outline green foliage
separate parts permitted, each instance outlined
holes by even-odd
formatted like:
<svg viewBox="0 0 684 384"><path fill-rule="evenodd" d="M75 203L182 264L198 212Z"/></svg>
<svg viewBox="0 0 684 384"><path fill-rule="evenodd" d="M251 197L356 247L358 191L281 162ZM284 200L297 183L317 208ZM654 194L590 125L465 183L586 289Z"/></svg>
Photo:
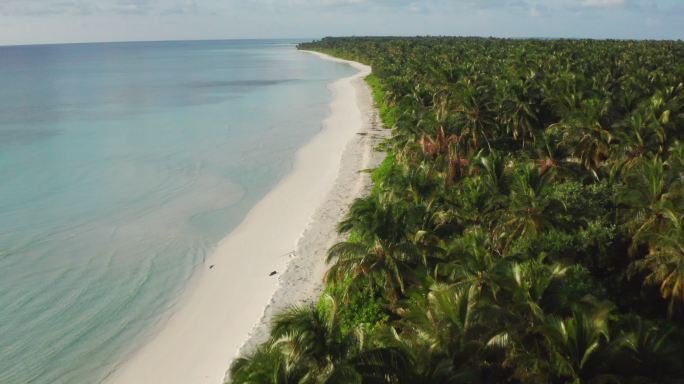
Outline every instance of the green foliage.
<svg viewBox="0 0 684 384"><path fill-rule="evenodd" d="M510 254L523 256L526 255L539 255L550 260L560 261L570 259L577 257L579 243L577 238L574 233L570 233L560 230L554 229L535 235L520 237L512 243Z"/></svg>
<svg viewBox="0 0 684 384"><path fill-rule="evenodd" d="M360 327L366 327L366 329L371 330L388 320L389 316L381 297L368 290L349 292L352 279L348 278L340 283L332 283L327 285L325 293L331 297L343 307L337 313L339 325L342 334L347 334ZM323 297L319 300L318 309L321 311L331 311L330 302Z"/></svg>
<svg viewBox="0 0 684 384"><path fill-rule="evenodd" d="M392 156L387 156L379 166L373 170L371 174L372 180L374 184L381 184L384 180L389 178L389 175L395 170L396 166L396 162Z"/></svg>
<svg viewBox="0 0 684 384"><path fill-rule="evenodd" d="M684 43L644 41L535 40L432 37L404 38L328 38L299 46L372 65L374 74L367 78L384 125L393 136L382 145L388 156L372 174L374 186L370 196L356 200L338 229L349 237L329 249L325 292L315 309L289 311L275 320L271 339L251 356L238 359L230 373L234 383L627 383L682 382L684 371L684 143Z"/></svg>
<svg viewBox="0 0 684 384"><path fill-rule="evenodd" d="M385 92L379 79L376 75L372 74L365 78L366 83L370 86L373 96L374 102L379 112L379 115L385 128L392 128L396 126L397 119L396 115L396 110L389 105L384 97Z"/></svg>
<svg viewBox="0 0 684 384"><path fill-rule="evenodd" d="M582 184L575 181L561 182L554 185L552 194L554 198L563 203L565 211L562 215L567 227L572 227L580 225L586 225L588 221L603 217L609 214L609 210L613 199L613 190L605 183Z"/></svg>
<svg viewBox="0 0 684 384"><path fill-rule="evenodd" d="M375 197L379 197L382 191L384 181L391 179L393 175L399 172L398 166L394 158L391 154L388 154L378 167L373 170L371 174L371 178L373 182L373 189L371 195Z"/></svg>
<svg viewBox="0 0 684 384"><path fill-rule="evenodd" d="M572 265L564 270L563 276L553 281L548 288L541 303L546 312L557 315L564 316L571 315L571 311L586 309L587 306L591 307L593 304L607 300L608 298L605 288L591 274L587 269L580 265Z"/></svg>

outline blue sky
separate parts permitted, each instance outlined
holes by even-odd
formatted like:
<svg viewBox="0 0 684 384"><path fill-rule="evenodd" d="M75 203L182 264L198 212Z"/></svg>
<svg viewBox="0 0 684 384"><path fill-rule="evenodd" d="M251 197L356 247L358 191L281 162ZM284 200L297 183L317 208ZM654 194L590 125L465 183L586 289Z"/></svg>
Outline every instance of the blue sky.
<svg viewBox="0 0 684 384"><path fill-rule="evenodd" d="M198 39L289 37L320 37L328 35L466 35L512 37L571 37L661 39L684 39L684 0L0 0L0 45L63 42Z"/></svg>

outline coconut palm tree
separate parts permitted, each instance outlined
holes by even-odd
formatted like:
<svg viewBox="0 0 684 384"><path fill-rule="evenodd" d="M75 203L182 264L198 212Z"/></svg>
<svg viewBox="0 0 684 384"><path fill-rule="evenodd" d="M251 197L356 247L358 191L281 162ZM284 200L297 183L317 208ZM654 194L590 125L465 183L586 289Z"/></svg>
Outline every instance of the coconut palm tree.
<svg viewBox="0 0 684 384"><path fill-rule="evenodd" d="M493 112L493 107L488 87L477 83L471 79L462 79L457 86L458 91L455 95L456 99L456 106L454 110L456 120L463 133L468 139L470 147L474 150L478 150L481 146L482 141L486 142L489 148L488 136L491 136L496 129L495 116Z"/></svg>
<svg viewBox="0 0 684 384"><path fill-rule="evenodd" d="M675 309L675 305L684 303L684 214L678 215L669 210L663 213L667 217L668 223L665 229L658 233L653 234L649 243L649 251L645 258L634 262L633 268L647 271L646 283L659 284L662 297L669 300L669 313L671 317Z"/></svg>
<svg viewBox="0 0 684 384"><path fill-rule="evenodd" d="M401 203L401 200L395 201L387 195L381 196L370 196L366 198L359 198L354 201L347 215L338 225L338 232L343 233L353 232L360 238L371 242L376 238L392 243L400 242L407 231L403 224L407 222L407 214L406 205Z"/></svg>
<svg viewBox="0 0 684 384"><path fill-rule="evenodd" d="M527 147L529 142L534 142L539 133L540 127L539 115L541 111L540 95L535 86L536 77L536 73L532 70L523 77L519 77L511 81L503 80L501 86L502 90L499 95L501 104L499 118L510 134L515 140L521 140L523 149Z"/></svg>
<svg viewBox="0 0 684 384"><path fill-rule="evenodd" d="M543 134L539 134L535 146L535 152L536 162L539 168L541 175L550 172L553 178L562 180L572 178L579 174L576 164L569 160L568 148L562 142L562 138L559 132L551 132L550 130Z"/></svg>
<svg viewBox="0 0 684 384"><path fill-rule="evenodd" d="M487 349L487 331L483 328L477 315L477 289L467 284L457 286L437 283L430 287L427 293L416 294L408 302L401 319L394 324L378 330L377 340L384 345L393 346L404 352L411 360L413 368L413 375L407 378L409 383L472 383L485 382L486 373L481 368L483 363L481 353ZM492 343L491 349L496 348Z"/></svg>
<svg viewBox="0 0 684 384"><path fill-rule="evenodd" d="M545 338L544 346L549 355L549 382L592 383L620 383L619 377L608 369L607 363L611 358L610 338L608 324L605 314L597 317L590 317L580 312L575 312L572 317L565 319L550 317L541 328L540 332Z"/></svg>
<svg viewBox="0 0 684 384"><path fill-rule="evenodd" d="M500 256L494 254L492 245L487 233L477 226L473 226L465 231L462 237L455 238L448 243L442 257L442 261L437 263L434 268L434 278L438 281L444 281L457 284L466 284L479 290L489 283L489 276L495 268L495 265L500 261Z"/></svg>
<svg viewBox="0 0 684 384"><path fill-rule="evenodd" d="M589 99L582 102L580 107L571 113L558 124L565 133L564 141L571 150L571 154L598 180L598 170L602 163L610 154L610 145L613 140L613 135L609 129L609 118L611 107L610 103L603 100L593 99Z"/></svg>
<svg viewBox="0 0 684 384"><path fill-rule="evenodd" d="M631 251L635 252L640 243L647 242L653 235L662 231L676 205L682 198L682 179L676 169L673 170L668 162L664 161L657 155L649 159L643 158L632 171L625 176L626 185L620 194L619 200L626 208L624 213L626 226L629 230L632 237Z"/></svg>
<svg viewBox="0 0 684 384"><path fill-rule="evenodd" d="M652 156L659 153L662 153L666 135L665 131L656 119L652 119L652 113L639 109L633 111L627 119L621 123L621 129L616 134L618 144L616 147L619 151L619 155L626 158L625 165L629 168L634 165L640 160L642 156Z"/></svg>
<svg viewBox="0 0 684 384"><path fill-rule="evenodd" d="M503 213L497 232L500 239L504 240L503 250L507 249L514 240L527 235L536 234L546 229L554 227L557 215L564 210L564 204L552 195L550 186L551 178L549 173L542 174L538 168L530 164L521 164L511 176L509 202Z"/></svg>
<svg viewBox="0 0 684 384"><path fill-rule="evenodd" d="M377 238L373 241L346 241L335 244L328 252L327 261L334 263L326 274L325 281L330 282L343 282L347 277L351 277L350 289L360 289L360 287L368 287L371 291L383 293L394 304L405 291L405 280L411 276L412 266L416 266L419 262L420 258L415 246L408 242L394 243Z"/></svg>
<svg viewBox="0 0 684 384"><path fill-rule="evenodd" d="M251 355L237 358L231 365L230 372L231 382L235 384L291 384L298 383L300 378L306 373L299 367L289 370L279 350L273 347L272 343L268 342L259 346Z"/></svg>
<svg viewBox="0 0 684 384"><path fill-rule="evenodd" d="M684 351L677 341L681 337L676 328L670 325L646 320L634 315L629 315L618 319L613 329L613 369L620 373L623 378L632 376L642 378L643 382L649 379L655 382L667 382L668 377L680 377L684 372L684 363L681 358Z"/></svg>
<svg viewBox="0 0 684 384"><path fill-rule="evenodd" d="M253 383L339 384L346 383L400 383L398 377L407 375L408 365L405 356L396 348L373 347L365 345L364 332L361 328L343 335L337 320L337 304L329 295L322 298L325 305L323 310L310 306L292 308L274 317L269 343L260 346L252 356L236 360L231 367L231 374L234 384Z"/></svg>

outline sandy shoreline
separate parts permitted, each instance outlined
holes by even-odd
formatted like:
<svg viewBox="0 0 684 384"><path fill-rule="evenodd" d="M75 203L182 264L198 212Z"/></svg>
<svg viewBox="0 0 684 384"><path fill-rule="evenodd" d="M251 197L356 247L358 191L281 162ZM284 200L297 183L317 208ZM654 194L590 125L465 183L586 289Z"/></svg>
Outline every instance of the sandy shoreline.
<svg viewBox="0 0 684 384"><path fill-rule="evenodd" d="M107 383L221 384L232 359L265 339L272 314L286 307L315 298L322 288L322 277L326 267L324 260L325 251L338 240L335 228L354 199L368 190L370 183L368 174L357 171L374 167L383 156L373 151L374 144L386 134L381 130L369 88L362 79L371 72L369 67L357 63L344 61L358 69L357 74L330 84L333 95L330 115L323 121L323 130L297 152L293 170L250 211L241 224L219 243L178 307L161 330L108 377ZM343 61L315 53L328 60ZM276 276L268 276L272 271L279 271Z"/></svg>

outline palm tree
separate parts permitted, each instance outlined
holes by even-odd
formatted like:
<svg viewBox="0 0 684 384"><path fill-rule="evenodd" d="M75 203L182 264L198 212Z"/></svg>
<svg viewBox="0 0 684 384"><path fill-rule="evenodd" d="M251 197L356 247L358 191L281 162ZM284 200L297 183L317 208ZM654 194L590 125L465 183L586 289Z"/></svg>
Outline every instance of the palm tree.
<svg viewBox="0 0 684 384"><path fill-rule="evenodd" d="M406 199L413 204L417 205L425 202L434 201L436 195L441 192L439 183L434 170L434 164L423 162L409 167L403 167L401 175L402 180L395 180L395 182L405 184L406 189L402 191L401 197L390 196L387 200L392 201L402 200L406 193Z"/></svg>
<svg viewBox="0 0 684 384"><path fill-rule="evenodd" d="M681 131L682 124L684 124L684 84L680 79L678 84L675 86L672 85L658 89L649 101L648 109L652 117L657 123L657 128L666 132L670 138L669 143L677 139L681 140L684 136Z"/></svg>
<svg viewBox="0 0 684 384"><path fill-rule="evenodd" d="M606 364L611 357L609 344L610 338L607 320L604 315L591 318L580 312L576 312L573 316L567 319L559 319L551 316L540 330L545 340L544 344L549 356L549 363L550 381L555 382L590 383L621 383L616 375L608 370Z"/></svg>
<svg viewBox="0 0 684 384"><path fill-rule="evenodd" d="M536 162L539 168L541 175L550 172L555 179L565 179L570 178L578 174L575 163L568 160L569 156L567 147L563 144L559 134L556 132L547 131L546 133L538 135L535 148Z"/></svg>
<svg viewBox="0 0 684 384"><path fill-rule="evenodd" d="M608 102L595 99L590 99L584 101L579 109L575 111L559 123L560 127L565 130L565 141L571 150L572 155L598 180L598 170L603 160L609 156L610 150L610 145L613 140L613 136L608 127L608 122L611 105Z"/></svg>
<svg viewBox="0 0 684 384"><path fill-rule="evenodd" d="M659 285L662 298L670 300L668 313L672 316L676 304L684 302L684 215L677 216L673 211L665 211L668 222L666 229L652 236L649 246L649 252L644 259L634 262L633 269L649 271L645 282Z"/></svg>
<svg viewBox="0 0 684 384"><path fill-rule="evenodd" d="M550 185L550 174L546 173L542 174L538 168L530 164L523 164L512 174L510 198L509 203L504 212L497 232L500 239L505 240L502 250L506 250L514 240L527 235L539 233L546 229L554 227L557 214L564 210L563 203L552 196Z"/></svg>
<svg viewBox="0 0 684 384"><path fill-rule="evenodd" d="M284 359L277 348L273 348L272 343L268 342L259 346L252 355L237 358L231 365L230 372L231 382L235 384L294 384L299 382L299 378L305 374L301 371L292 371L288 372Z"/></svg>
<svg viewBox="0 0 684 384"><path fill-rule="evenodd" d="M389 195L382 195L356 199L353 203L346 217L338 224L338 232L343 233L353 232L360 238L371 242L376 238L392 243L401 241L407 231L403 225L406 221L407 212L405 204L401 204L401 200L393 200Z"/></svg>
<svg viewBox="0 0 684 384"><path fill-rule="evenodd" d="M522 263L504 259L493 267L489 274L486 286L486 292L491 302L488 309L493 313L501 313L493 318L501 319L500 327L511 330L517 330L518 334L523 335L527 333L526 329L539 325L546 317L541 302L552 282L563 277L567 269L555 264L548 265L536 260L529 260Z"/></svg>
<svg viewBox="0 0 684 384"><path fill-rule="evenodd" d="M515 140L522 140L522 145L524 149L528 140L534 142L539 130L540 97L537 93L534 87L536 73L532 71L524 78L518 78L511 81L503 80L501 86L502 90L500 94L501 100L501 108L500 117L504 126L505 126Z"/></svg>
<svg viewBox="0 0 684 384"><path fill-rule="evenodd" d="M506 171L506 164L508 161L507 157L496 151L491 150L486 156L480 156L477 160L477 165L479 169L482 180L487 187L491 192L493 196L509 195L509 185L510 183L509 176Z"/></svg>
<svg viewBox="0 0 684 384"><path fill-rule="evenodd" d="M651 118L651 114L646 111L640 110L635 110L630 115L622 124L621 128L616 135L618 143L617 148L619 148L620 154L625 157L625 165L629 168L638 162L642 156L650 156L662 152L666 135L665 131L660 124L656 120Z"/></svg>
<svg viewBox="0 0 684 384"><path fill-rule="evenodd" d="M438 130L437 135L433 138L424 134L421 140L421 147L425 155L438 158L445 160L447 167L447 173L446 180L447 184L451 184L456 176L461 176L463 169L467 167L468 161L461 158L460 147L461 136L453 134L447 136L442 125Z"/></svg>
<svg viewBox="0 0 684 384"><path fill-rule="evenodd" d="M305 307L293 308L277 315L274 319L271 331L271 336L274 348L280 351L288 371L299 370L305 373L298 381L304 383L350 382L348 383L360 382L360 374L349 364L353 354L359 350L352 336L346 338L341 336L335 320L335 308L326 314L311 306Z"/></svg>
<svg viewBox="0 0 684 384"><path fill-rule="evenodd" d="M542 91L545 103L550 105L555 111L555 115L561 117L568 116L578 109L585 96L582 88L577 86L583 81L582 74L573 73L563 68L552 76L548 76L546 81L542 84L543 88Z"/></svg>
<svg viewBox="0 0 684 384"><path fill-rule="evenodd" d="M632 236L631 252L636 251L638 245L648 240L655 234L661 232L675 207L676 202L682 198L682 181L676 169L671 169L670 165L658 156L641 160L625 178L626 184L619 196L620 203L627 208L625 212L625 222Z"/></svg>
<svg viewBox="0 0 684 384"><path fill-rule="evenodd" d="M496 127L495 116L492 110L492 105L491 96L487 87L483 85L477 84L473 79L465 79L460 81L457 87L460 90L456 94L456 106L454 110L456 117L457 124L461 127L463 134L468 137L471 148L475 150L479 150L481 140L485 141L489 147L488 135L494 134Z"/></svg>
<svg viewBox="0 0 684 384"><path fill-rule="evenodd" d="M477 226L466 229L462 237L455 238L449 242L442 257L442 262L435 265L434 272L434 278L439 281L443 281L452 282L458 284L466 284L479 290L489 283L490 275L501 258L492 252L492 246L487 233Z"/></svg>
<svg viewBox="0 0 684 384"><path fill-rule="evenodd" d="M485 347L483 333L477 315L477 289L466 284L457 286L437 283L433 285L426 294L417 294L409 300L402 319L392 326L387 326L377 331L376 340L381 344L397 348L410 357L414 374L406 378L409 383L457 383L466 382L473 383L482 382L481 362L478 356Z"/></svg>
<svg viewBox="0 0 684 384"><path fill-rule="evenodd" d="M398 349L367 346L364 342L365 338L363 329L358 329L343 335L337 319L337 303L329 296L324 296L325 309L318 309L312 306L292 308L276 316L273 321L269 342L261 347L250 357L238 359L231 367L231 375L235 384L256 383L337 384L348 383L399 383L398 376L405 375L408 369L407 360Z"/></svg>
<svg viewBox="0 0 684 384"><path fill-rule="evenodd" d="M373 241L346 241L335 244L328 252L327 262L335 261L325 276L326 282L343 282L347 277L351 277L350 289L360 289L360 287L366 287L375 292L379 290L388 297L391 303L395 303L405 291L405 279L410 276L411 266L415 266L420 258L415 247L408 242L394 243L377 238Z"/></svg>
<svg viewBox="0 0 684 384"><path fill-rule="evenodd" d="M547 320L547 315L541 305L542 299L546 297L552 282L562 279L566 269L556 265L546 265L538 261L531 260L521 263L502 258L483 275L485 282L482 286L478 308L479 317L487 320L483 322L491 331L487 345L496 347L505 352L499 358L500 367L513 370L508 374L524 382L548 382L544 359L549 355L538 352L542 349L539 330Z"/></svg>
<svg viewBox="0 0 684 384"><path fill-rule="evenodd" d="M630 315L618 320L615 329L612 345L614 346L613 361L614 368L621 373L623 377L635 376L645 378L650 378L655 382L666 382L669 377L680 377L684 372L684 363L681 358L683 352L681 344L677 343L678 335L676 328L668 325L645 320L635 315Z"/></svg>

